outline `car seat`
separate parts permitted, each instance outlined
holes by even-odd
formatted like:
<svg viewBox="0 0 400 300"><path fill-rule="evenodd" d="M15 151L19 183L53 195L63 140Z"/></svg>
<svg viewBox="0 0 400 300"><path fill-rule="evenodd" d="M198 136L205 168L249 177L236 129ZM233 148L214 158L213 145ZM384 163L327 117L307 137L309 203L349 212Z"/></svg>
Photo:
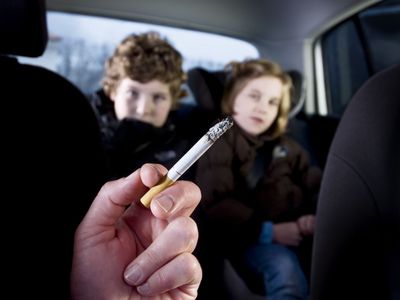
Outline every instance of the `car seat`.
<svg viewBox="0 0 400 300"><path fill-rule="evenodd" d="M320 192L313 252L311 282L311 300L348 299L400 299L400 141L399 137L400 127L400 64L375 75L362 86L350 102L339 124L330 149Z"/></svg>
<svg viewBox="0 0 400 300"><path fill-rule="evenodd" d="M9 290L8 295L23 299L33 298L48 299L69 299L69 276L71 264L74 231L94 198L103 181L104 163L97 120L85 96L72 83L53 72L37 66L21 64L14 55L37 57L44 51L47 41L46 12L45 0L1 0L0 5L0 96L2 108L2 193L8 197L3 197L3 233L2 250L4 287Z"/></svg>
<svg viewBox="0 0 400 300"><path fill-rule="evenodd" d="M219 117L221 113L220 105L219 104L222 98L226 74L223 70L214 71L210 71L205 69L201 67L195 67L188 70L188 77L187 84L195 99L195 103L199 106L203 108L211 114L217 117Z"/></svg>

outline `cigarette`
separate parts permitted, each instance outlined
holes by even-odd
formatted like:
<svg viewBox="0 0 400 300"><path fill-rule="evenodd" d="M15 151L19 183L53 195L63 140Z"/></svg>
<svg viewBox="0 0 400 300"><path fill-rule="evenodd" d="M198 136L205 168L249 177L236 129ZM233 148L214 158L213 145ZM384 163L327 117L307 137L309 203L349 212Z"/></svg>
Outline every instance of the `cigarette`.
<svg viewBox="0 0 400 300"><path fill-rule="evenodd" d="M166 188L171 185L177 180L213 145L218 138L230 128L232 127L233 121L231 117L227 117L215 125L211 127L205 135L201 137L199 141L175 164L161 180L158 184L152 187L140 200L143 205L148 208L150 205L152 200L155 196Z"/></svg>

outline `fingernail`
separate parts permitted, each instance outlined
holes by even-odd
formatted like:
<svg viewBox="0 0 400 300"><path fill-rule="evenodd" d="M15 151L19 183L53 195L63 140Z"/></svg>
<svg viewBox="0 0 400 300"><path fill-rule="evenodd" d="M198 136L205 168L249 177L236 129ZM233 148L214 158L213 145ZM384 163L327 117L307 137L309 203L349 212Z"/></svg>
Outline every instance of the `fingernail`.
<svg viewBox="0 0 400 300"><path fill-rule="evenodd" d="M139 265L134 265L133 266L128 268L125 272L125 278L128 282L129 284L133 285L137 285L140 281L142 277L142 271Z"/></svg>
<svg viewBox="0 0 400 300"><path fill-rule="evenodd" d="M163 195L162 196L156 197L154 200L157 204L158 205L166 212L170 212L172 210L174 203L170 196Z"/></svg>
<svg viewBox="0 0 400 300"><path fill-rule="evenodd" d="M142 295L146 296L150 295L150 287L148 283L146 283L142 285L137 287L137 291Z"/></svg>

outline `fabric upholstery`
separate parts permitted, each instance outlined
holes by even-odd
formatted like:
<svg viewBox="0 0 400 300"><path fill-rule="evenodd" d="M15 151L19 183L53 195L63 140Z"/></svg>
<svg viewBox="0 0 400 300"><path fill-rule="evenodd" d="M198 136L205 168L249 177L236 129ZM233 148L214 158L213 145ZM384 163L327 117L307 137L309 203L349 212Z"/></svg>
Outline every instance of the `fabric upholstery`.
<svg viewBox="0 0 400 300"><path fill-rule="evenodd" d="M400 127L400 64L374 76L356 93L345 112L337 130L329 152L319 199L312 266L311 299L400 299L400 141L399 137Z"/></svg>

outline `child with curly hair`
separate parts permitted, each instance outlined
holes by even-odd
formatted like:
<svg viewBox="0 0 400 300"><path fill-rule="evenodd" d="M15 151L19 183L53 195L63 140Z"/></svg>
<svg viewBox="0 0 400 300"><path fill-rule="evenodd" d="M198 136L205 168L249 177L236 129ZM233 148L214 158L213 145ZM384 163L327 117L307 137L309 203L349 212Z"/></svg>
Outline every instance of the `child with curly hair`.
<svg viewBox="0 0 400 300"><path fill-rule="evenodd" d="M186 94L182 86L187 77L182 68L182 55L167 40L162 38L157 32L148 32L146 33L129 35L118 45L113 54L106 62L105 72L102 89L91 97L91 102L98 116L104 144L109 162L111 177L125 176L146 162L160 163L169 169L191 145L196 136L194 132L190 133L184 119L177 112L179 102Z"/></svg>

